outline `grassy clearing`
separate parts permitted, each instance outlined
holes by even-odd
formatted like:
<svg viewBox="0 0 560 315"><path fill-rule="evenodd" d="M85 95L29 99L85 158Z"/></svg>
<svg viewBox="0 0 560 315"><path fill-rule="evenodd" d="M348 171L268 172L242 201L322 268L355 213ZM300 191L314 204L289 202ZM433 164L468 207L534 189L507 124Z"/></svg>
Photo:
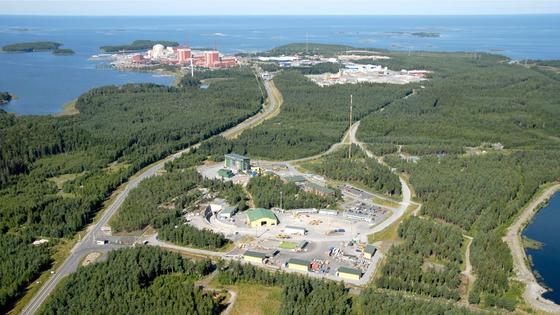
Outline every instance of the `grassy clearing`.
<svg viewBox="0 0 560 315"><path fill-rule="evenodd" d="M284 249L290 249L288 250L295 249L297 246L298 245L292 242L284 242L284 241L280 243L279 248Z"/></svg>
<svg viewBox="0 0 560 315"><path fill-rule="evenodd" d="M385 242L395 242L399 240L398 233L398 227L402 221L411 215L419 206L415 204L411 204L407 209L405 213L400 220L397 221L390 225L382 231L368 235L368 242L371 243L382 241Z"/></svg>
<svg viewBox="0 0 560 315"><path fill-rule="evenodd" d="M399 207L399 203L392 200L383 198L376 196L373 197L373 202L382 206L391 208L395 208Z"/></svg>
<svg viewBox="0 0 560 315"><path fill-rule="evenodd" d="M48 180L52 182L56 185L59 190L62 190L63 188L64 183L75 179L85 173L80 173L64 174L62 175L48 178Z"/></svg>
<svg viewBox="0 0 560 315"><path fill-rule="evenodd" d="M111 173L115 173L125 168L127 168L131 166L131 164L130 163L120 162L115 161L115 162L110 163L105 169L106 172Z"/></svg>
<svg viewBox="0 0 560 315"><path fill-rule="evenodd" d="M278 287L269 287L261 285L251 284L239 284L231 286L224 286L219 284L217 280L213 280L209 287L216 289L225 289L232 290L238 294L231 313L233 315L274 315L280 313L282 294L282 288Z"/></svg>
<svg viewBox="0 0 560 315"><path fill-rule="evenodd" d="M63 111L57 114L57 116L70 116L79 114L79 110L76 108L76 104L77 100L75 99L67 103L63 106Z"/></svg>

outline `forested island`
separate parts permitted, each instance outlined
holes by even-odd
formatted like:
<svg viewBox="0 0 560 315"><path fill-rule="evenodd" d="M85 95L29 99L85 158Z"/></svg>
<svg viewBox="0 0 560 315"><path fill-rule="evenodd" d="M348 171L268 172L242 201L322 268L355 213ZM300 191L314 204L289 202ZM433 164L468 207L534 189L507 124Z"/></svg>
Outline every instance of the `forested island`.
<svg viewBox="0 0 560 315"><path fill-rule="evenodd" d="M112 45L100 46L100 50L106 53L111 53L123 51L135 51L151 49L155 44L160 44L166 47L174 47L179 46L179 42L171 41L159 40L161 41L153 40L135 40L130 44L116 45Z"/></svg>
<svg viewBox="0 0 560 315"><path fill-rule="evenodd" d="M58 49L54 49L52 53L55 55L72 55L76 53L71 49L63 48L56 48Z"/></svg>
<svg viewBox="0 0 560 315"><path fill-rule="evenodd" d="M5 104L9 102L13 99L13 96L7 92L0 92L0 104Z"/></svg>
<svg viewBox="0 0 560 315"><path fill-rule="evenodd" d="M2 50L6 52L18 52L27 53L32 52L51 51L55 55L71 55L75 53L72 49L62 48L61 49L62 43L47 41L42 41L40 42L32 42L18 43L6 45L2 47Z"/></svg>

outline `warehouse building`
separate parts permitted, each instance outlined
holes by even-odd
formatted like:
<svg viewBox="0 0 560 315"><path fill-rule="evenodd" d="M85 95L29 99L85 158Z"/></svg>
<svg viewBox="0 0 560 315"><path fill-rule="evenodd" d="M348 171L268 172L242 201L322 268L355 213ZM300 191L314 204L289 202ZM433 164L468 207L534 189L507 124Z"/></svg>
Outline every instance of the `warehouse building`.
<svg viewBox="0 0 560 315"><path fill-rule="evenodd" d="M262 226L275 226L278 224L278 220L275 214L271 211L267 209L261 208L257 208L255 209L250 209L245 212L247 217L247 222L251 227L256 228Z"/></svg>
<svg viewBox="0 0 560 315"><path fill-rule="evenodd" d="M247 157L233 153L229 153L231 154L225 154L224 167L231 170L245 172L250 170L250 159Z"/></svg>
<svg viewBox="0 0 560 315"><path fill-rule="evenodd" d="M225 207L218 215L219 218L224 220L229 219L231 219L232 216L236 214L237 210L237 208L235 207L231 207L231 206L229 207Z"/></svg>
<svg viewBox="0 0 560 315"><path fill-rule="evenodd" d="M333 196L335 195L335 191L333 189L310 182L306 182L303 186L302 189L307 192L313 193L320 196Z"/></svg>
<svg viewBox="0 0 560 315"><path fill-rule="evenodd" d="M247 250L244 254L243 257L244 261L256 263L260 263L262 264L266 258L267 257L266 254L259 252Z"/></svg>
<svg viewBox="0 0 560 315"><path fill-rule="evenodd" d="M307 231L306 230L304 227L288 226L284 229L284 233L289 234L305 235Z"/></svg>
<svg viewBox="0 0 560 315"><path fill-rule="evenodd" d="M362 273L360 270L352 268L344 267L340 267L337 271L337 276L343 278L353 280L358 280L362 277Z"/></svg>
<svg viewBox="0 0 560 315"><path fill-rule="evenodd" d="M364 250L364 257L368 259L372 259L375 254L377 250L378 249L374 246L370 244L368 244Z"/></svg>
<svg viewBox="0 0 560 315"><path fill-rule="evenodd" d="M301 271L305 271L305 272L309 271L310 261L293 258L290 258L286 264L289 269Z"/></svg>

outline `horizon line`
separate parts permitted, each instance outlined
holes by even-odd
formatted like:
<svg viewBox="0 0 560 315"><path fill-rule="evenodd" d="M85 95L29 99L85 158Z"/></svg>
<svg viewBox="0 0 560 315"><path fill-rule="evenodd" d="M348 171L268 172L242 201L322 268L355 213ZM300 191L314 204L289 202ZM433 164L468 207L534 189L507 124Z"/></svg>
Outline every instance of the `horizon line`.
<svg viewBox="0 0 560 315"><path fill-rule="evenodd" d="M140 14L124 15L116 14L112 15L102 14L49 14L19 14L1 13L0 16L25 17L35 17L39 16L50 17L380 17L384 16L391 17L407 16L420 17L458 16L525 16L548 15L560 15L560 12L554 12L552 13L513 13L501 14L497 13L455 14L382 14L164 14L160 15Z"/></svg>

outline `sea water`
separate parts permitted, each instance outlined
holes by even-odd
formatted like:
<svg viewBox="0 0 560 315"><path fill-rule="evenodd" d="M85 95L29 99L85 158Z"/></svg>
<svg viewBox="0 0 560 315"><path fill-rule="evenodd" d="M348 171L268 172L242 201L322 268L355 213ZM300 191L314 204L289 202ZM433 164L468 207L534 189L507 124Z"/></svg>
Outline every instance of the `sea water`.
<svg viewBox="0 0 560 315"><path fill-rule="evenodd" d="M295 42L310 42L344 44L360 47L372 47L401 50L470 51L482 51L502 54L515 59L560 59L560 15L524 15L520 16L333 16L220 17L214 16L180 17L88 17L0 16L0 46L12 43L34 41L57 41L77 53L72 56L55 56L48 52L32 53L0 53L0 91L8 91L18 98L0 108L19 114L50 114L60 112L64 104L76 98L93 87L131 82L150 82L162 84L171 84L174 78L157 76L152 73L122 72L99 66L98 62L88 61L89 57L100 52L99 46L125 44L137 39L172 40L195 47L216 48L226 53L251 52L263 51L279 45ZM438 38L412 36L412 32L435 32L440 34Z"/></svg>

